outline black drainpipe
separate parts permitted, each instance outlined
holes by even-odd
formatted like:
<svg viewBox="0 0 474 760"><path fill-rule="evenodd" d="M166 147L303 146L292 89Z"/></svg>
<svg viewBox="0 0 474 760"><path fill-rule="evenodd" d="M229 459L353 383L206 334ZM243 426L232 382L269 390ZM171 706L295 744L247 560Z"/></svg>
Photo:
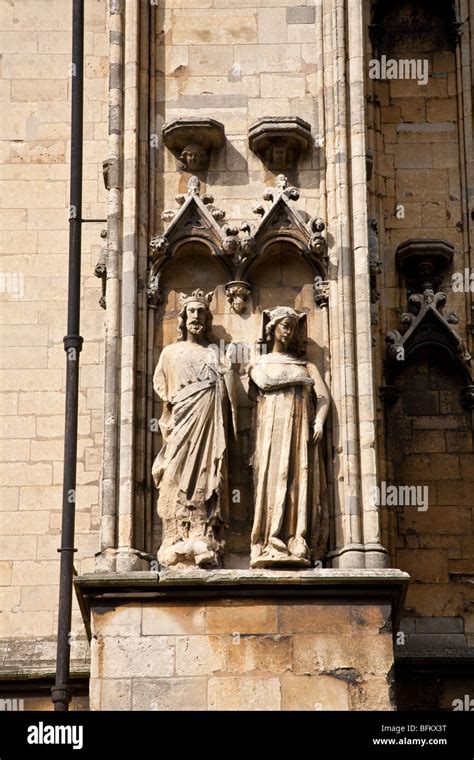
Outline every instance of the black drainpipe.
<svg viewBox="0 0 474 760"><path fill-rule="evenodd" d="M79 359L83 338L79 335L80 323L82 191L83 133L83 72L84 50L84 0L73 0L72 37L72 52L71 137L69 237L68 310L67 334L63 340L66 353L66 381L65 426L62 517L60 579L56 674L55 685L51 690L55 711L67 711L71 697L70 679L70 639L73 585L76 482L79 367Z"/></svg>

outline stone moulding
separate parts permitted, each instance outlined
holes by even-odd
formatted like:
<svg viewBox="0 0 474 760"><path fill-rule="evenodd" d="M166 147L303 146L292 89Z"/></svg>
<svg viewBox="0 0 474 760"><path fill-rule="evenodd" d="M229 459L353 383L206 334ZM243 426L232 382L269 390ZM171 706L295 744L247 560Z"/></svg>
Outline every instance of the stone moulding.
<svg viewBox="0 0 474 760"><path fill-rule="evenodd" d="M104 186L107 191L111 189L109 173L110 167L112 163L112 159L107 159L102 162L102 174L103 178Z"/></svg>
<svg viewBox="0 0 474 760"><path fill-rule="evenodd" d="M299 117L263 117L252 124L249 128L249 147L270 170L279 172L289 170L296 169L300 155L306 151L312 142L311 125Z"/></svg>
<svg viewBox="0 0 474 760"><path fill-rule="evenodd" d="M90 574L74 579L79 604L91 645L91 709L226 710L248 710L249 693L255 710L295 710L315 708L313 686L323 680L321 699L327 690L337 689L336 709L349 709L351 684L362 709L367 707L366 698L375 690L374 710L382 701L388 711L394 707L389 695L394 658L394 635L399 629L409 575L398 570L252 570L196 570L180 571L176 568L157 572ZM359 649L374 647L374 657L352 656L354 638L358 639ZM302 684L291 701L286 698L285 691L295 683ZM252 682L258 682L257 703L247 686L250 672ZM310 651L326 653L325 660L316 663ZM174 703L163 701L161 693L174 692ZM215 702L215 689L224 689L222 701ZM132 682L135 696L141 689L143 700L131 699ZM229 703L228 689L239 701ZM307 675L300 677L302 662ZM107 689L114 703L108 702ZM196 703L196 688L201 702ZM327 701L326 710L334 704Z"/></svg>
<svg viewBox="0 0 474 760"><path fill-rule="evenodd" d="M162 212L162 219L170 224L164 233L154 236L150 242L150 265L146 290L149 303L152 307L160 302L159 284L161 271L183 245L199 244L211 255L218 259L229 279L226 285L226 293L232 310L239 314L245 312L245 303L252 287L251 272L253 266L275 243L286 244L291 251L303 257L318 282L327 284L328 259L327 242L323 234L325 227L323 220L316 216L306 222L302 215L293 207L292 202L299 199L299 190L289 185L287 178L283 175L277 175L275 186L265 189L263 200L269 203L268 208L259 203L253 210L259 218L256 224L243 222L238 226L225 222L225 211L214 206L214 197L208 193L201 194L201 181L194 175L189 180L187 194L175 196L179 209L168 209ZM327 302L328 292L327 286L322 293L317 292L317 306Z"/></svg>
<svg viewBox="0 0 474 760"><path fill-rule="evenodd" d="M379 250L378 229L377 220L374 218L370 218L368 228L369 260L369 273L371 310L371 327L378 327L380 322L377 304L380 299L380 293L377 286L377 278L383 271L383 264L380 259Z"/></svg>
<svg viewBox="0 0 474 760"><path fill-rule="evenodd" d="M225 131L222 123L214 119L206 117L180 117L162 125L162 135L164 144L173 154L177 158L180 169L192 172L208 169L212 153L222 148L225 142Z"/></svg>
<svg viewBox="0 0 474 760"><path fill-rule="evenodd" d="M171 599L241 598L266 599L273 597L310 597L334 600L347 598L358 599L385 600L392 604L392 630L397 631L410 579L408 573L395 569L364 569L344 570L340 569L296 570L210 570L190 569L185 571L168 569L159 572L147 571L137 571L129 573L92 573L75 577L74 584L81 612L89 639L91 635L90 621L91 609L94 605L121 603L136 599L153 601L157 603Z"/></svg>

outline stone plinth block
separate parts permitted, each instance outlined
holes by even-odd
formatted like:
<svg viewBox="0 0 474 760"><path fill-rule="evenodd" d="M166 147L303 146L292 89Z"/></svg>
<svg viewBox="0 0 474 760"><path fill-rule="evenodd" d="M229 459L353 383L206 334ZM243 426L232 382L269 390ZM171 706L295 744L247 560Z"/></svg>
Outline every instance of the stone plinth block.
<svg viewBox="0 0 474 760"><path fill-rule="evenodd" d="M188 571L167 570L163 572L97 573L78 577L76 585L84 618L92 639L90 700L92 710L165 710L252 710L261 711L394 709L391 693L391 673L394 661L392 630L398 630L398 617L409 576L397 570L312 570L294 571L242 570Z"/></svg>

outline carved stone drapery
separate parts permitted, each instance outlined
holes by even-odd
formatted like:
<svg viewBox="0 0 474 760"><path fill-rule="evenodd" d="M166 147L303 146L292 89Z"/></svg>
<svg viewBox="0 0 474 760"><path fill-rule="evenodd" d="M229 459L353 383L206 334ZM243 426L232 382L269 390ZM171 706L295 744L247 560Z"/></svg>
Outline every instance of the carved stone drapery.
<svg viewBox="0 0 474 760"><path fill-rule="evenodd" d="M252 289L252 273L258 270L258 263L277 248L289 256L300 257L308 264L308 284L313 284L316 305L321 309L327 305L329 294L327 244L324 236L325 224L319 216L306 217L294 207L299 198L299 190L289 184L285 175L278 175L273 186L265 190L262 203L255 208L256 222L243 222L238 225L227 222L225 211L215 206L213 196L208 192L203 193L201 181L194 175L189 180L187 193L176 197L177 207L164 210L161 217L167 225L164 231L150 240L150 266L146 290L149 306L153 309L163 298L160 285L167 266L180 250L198 251L197 255L211 256L219 262L225 277L225 293L232 312L243 316L247 308L246 303ZM171 480L166 482L165 470L174 459L173 448L180 450L180 440L173 441L174 424L162 417L163 449L154 466L155 482L159 491L158 510L163 532L163 538L158 557L161 565L213 567L220 565L222 556L221 542L225 516L220 515L218 528L205 524L204 510L189 511L189 506L196 495L191 494L178 515L172 514L171 503L180 505L184 497L173 491L177 482L181 483L180 492L186 492L186 479L181 472L173 471ZM182 340L177 344L168 344L162 349L153 387L168 408L170 403L165 387L169 389L169 377L161 385L158 381L160 372L174 373L179 384L179 373L192 377L197 384L203 381L190 359L198 354L186 354L186 342ZM318 529L314 519L312 525L322 543L317 552L319 558L323 557L327 542L327 504L324 508L325 528ZM317 555L299 556L298 551L290 552L292 564L306 566ZM201 411L198 404L190 415L197 420ZM311 379L318 369L304 361L305 366L311 366ZM206 366L205 357L199 357L199 366ZM179 413L175 419L178 438L179 428ZM220 367L221 378L225 378L226 370ZM224 484L225 476L222 470L220 483ZM302 533L299 547L306 535Z"/></svg>

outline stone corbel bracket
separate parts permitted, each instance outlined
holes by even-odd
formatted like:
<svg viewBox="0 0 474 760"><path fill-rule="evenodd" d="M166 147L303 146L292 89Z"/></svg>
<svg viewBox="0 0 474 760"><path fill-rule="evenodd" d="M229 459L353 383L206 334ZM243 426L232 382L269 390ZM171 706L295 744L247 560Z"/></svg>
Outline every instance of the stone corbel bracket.
<svg viewBox="0 0 474 760"><path fill-rule="evenodd" d="M238 314L243 314L246 310L246 304L252 289L251 284L245 281L238 280L227 283L225 287L226 298L230 305L231 310Z"/></svg>
<svg viewBox="0 0 474 760"><path fill-rule="evenodd" d="M387 344L387 367L392 378L403 365L403 362L412 357L420 348L427 347L433 350L441 349L448 353L455 362L466 385L461 395L461 403L468 408L472 394L469 390L472 386L471 356L462 340L453 327L459 320L453 311L445 315L443 311L447 301L447 295L438 289L442 282L444 273L452 262L454 250L452 244L438 240L409 240L399 246L396 253L397 267L405 279L408 293L408 310L401 315L401 331L395 330L388 332L385 339Z"/></svg>
<svg viewBox="0 0 474 760"><path fill-rule="evenodd" d="M94 270L95 276L102 280L102 294L99 300L99 304L104 310L106 307L106 293L107 271L107 229L103 229L100 234L100 236L104 242L101 248L99 258Z"/></svg>
<svg viewBox="0 0 474 760"><path fill-rule="evenodd" d="M171 151L178 161L178 168L193 174L202 171L206 171L209 167L212 153L221 149L225 142L224 124L213 119L205 117L179 117L163 125L162 130L163 143Z"/></svg>
<svg viewBox="0 0 474 760"><path fill-rule="evenodd" d="M264 117L253 123L249 129L249 146L253 153L258 156L264 165L273 172L280 172L296 170L300 155L307 151L312 142L311 125L299 117Z"/></svg>

